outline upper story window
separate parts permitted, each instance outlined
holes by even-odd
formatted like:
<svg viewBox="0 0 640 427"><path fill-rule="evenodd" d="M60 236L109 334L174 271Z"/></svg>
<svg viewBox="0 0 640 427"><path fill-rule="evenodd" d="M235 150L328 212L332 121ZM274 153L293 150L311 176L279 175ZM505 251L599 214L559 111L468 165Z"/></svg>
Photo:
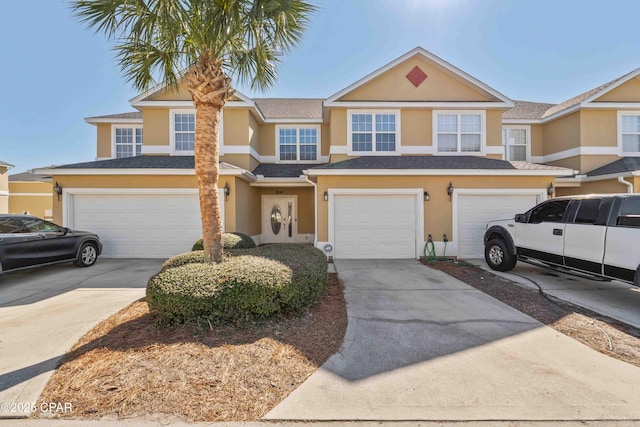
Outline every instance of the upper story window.
<svg viewBox="0 0 640 427"><path fill-rule="evenodd" d="M633 155L640 156L640 112L636 111L628 112L618 112L618 146L622 155Z"/></svg>
<svg viewBox="0 0 640 427"><path fill-rule="evenodd" d="M466 111L434 111L433 113L435 153L444 154L457 154L455 153L467 154L482 153L485 139L485 116L484 112Z"/></svg>
<svg viewBox="0 0 640 427"><path fill-rule="evenodd" d="M278 159L282 162L314 162L318 160L318 150L320 138L320 126L276 126L276 135L278 147Z"/></svg>
<svg viewBox="0 0 640 427"><path fill-rule="evenodd" d="M350 153L355 155L384 153L396 153L400 144L400 115L399 111L383 111L375 112L352 110L348 110L348 135L350 147L349 148Z"/></svg>
<svg viewBox="0 0 640 427"><path fill-rule="evenodd" d="M505 151L504 154L504 159L511 161L526 161L529 159L530 145L530 126L504 126L502 130L502 143Z"/></svg>
<svg viewBox="0 0 640 427"><path fill-rule="evenodd" d="M174 130L173 128L175 146L174 147L175 151L187 151L189 152L194 151L195 137L195 113L173 113L173 120Z"/></svg>
<svg viewBox="0 0 640 427"><path fill-rule="evenodd" d="M142 127L128 126L124 126L114 125L113 130L114 146L115 158L122 158L142 155L141 154L143 141L143 131Z"/></svg>

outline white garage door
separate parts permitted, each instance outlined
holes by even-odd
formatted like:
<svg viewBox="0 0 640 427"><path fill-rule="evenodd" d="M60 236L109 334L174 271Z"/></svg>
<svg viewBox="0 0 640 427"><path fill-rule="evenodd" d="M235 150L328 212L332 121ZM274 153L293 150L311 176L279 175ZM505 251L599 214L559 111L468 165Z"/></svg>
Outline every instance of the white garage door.
<svg viewBox="0 0 640 427"><path fill-rule="evenodd" d="M335 195L334 200L334 256L338 259L399 258L416 258L416 195L384 195Z"/></svg>
<svg viewBox="0 0 640 427"><path fill-rule="evenodd" d="M197 193L190 194L72 194L70 198L70 207L69 226L75 229L92 231L99 235L103 244L103 256L110 257L166 258L190 250L194 242L202 236L199 202Z"/></svg>
<svg viewBox="0 0 640 427"><path fill-rule="evenodd" d="M458 234L458 257L468 259L484 257L484 251L483 238L487 222L492 220L513 218L516 213L523 213L538 203L540 198L540 194L461 194L457 196L458 214L457 228Z"/></svg>

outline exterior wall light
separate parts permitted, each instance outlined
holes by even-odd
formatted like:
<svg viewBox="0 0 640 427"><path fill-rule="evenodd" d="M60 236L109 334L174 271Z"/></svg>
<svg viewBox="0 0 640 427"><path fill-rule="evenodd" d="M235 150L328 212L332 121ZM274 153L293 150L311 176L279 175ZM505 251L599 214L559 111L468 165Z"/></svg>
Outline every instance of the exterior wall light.
<svg viewBox="0 0 640 427"><path fill-rule="evenodd" d="M56 182L53 188L54 192L58 195L57 196L58 201L60 201L62 192L62 188L57 181Z"/></svg>
<svg viewBox="0 0 640 427"><path fill-rule="evenodd" d="M323 195L323 197L324 201L328 201L329 197L328 193L326 190Z"/></svg>
<svg viewBox="0 0 640 427"><path fill-rule="evenodd" d="M430 197L429 193L427 192L429 191L424 191L424 201L429 201Z"/></svg>
<svg viewBox="0 0 640 427"><path fill-rule="evenodd" d="M447 188L447 193L450 199L451 201L452 199L452 195L454 191L454 185L453 187L452 182L450 182Z"/></svg>
<svg viewBox="0 0 640 427"><path fill-rule="evenodd" d="M552 182L551 182L547 188L547 193L549 197L553 196L555 189Z"/></svg>
<svg viewBox="0 0 640 427"><path fill-rule="evenodd" d="M225 201L227 201L230 194L230 187L227 181L224 186Z"/></svg>

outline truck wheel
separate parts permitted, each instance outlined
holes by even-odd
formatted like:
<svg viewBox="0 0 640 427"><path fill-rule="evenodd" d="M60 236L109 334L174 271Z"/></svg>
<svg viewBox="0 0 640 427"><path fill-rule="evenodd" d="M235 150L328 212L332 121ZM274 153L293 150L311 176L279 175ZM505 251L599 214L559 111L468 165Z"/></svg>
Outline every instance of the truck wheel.
<svg viewBox="0 0 640 427"><path fill-rule="evenodd" d="M87 267L92 266L96 262L98 254L96 244L88 242L82 245L78 253L77 259L75 260L74 264L79 267Z"/></svg>
<svg viewBox="0 0 640 427"><path fill-rule="evenodd" d="M490 268L497 271L511 271L515 266L517 261L515 256L509 253L508 247L503 239L492 239L485 245L485 259Z"/></svg>

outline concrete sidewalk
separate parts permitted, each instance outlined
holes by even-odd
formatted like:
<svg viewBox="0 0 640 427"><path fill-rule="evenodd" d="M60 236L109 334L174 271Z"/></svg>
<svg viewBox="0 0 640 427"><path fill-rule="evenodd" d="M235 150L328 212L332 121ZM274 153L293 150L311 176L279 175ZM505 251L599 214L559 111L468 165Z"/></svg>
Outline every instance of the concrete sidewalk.
<svg viewBox="0 0 640 427"><path fill-rule="evenodd" d="M69 264L62 264L35 270L1 276L0 282L0 403L35 404L58 362L77 340L99 322L132 302L144 296L148 278L159 270L163 260L129 260L101 259L91 268L77 268ZM6 411L0 407L0 418L25 417L28 413L17 411L17 406Z"/></svg>
<svg viewBox="0 0 640 427"><path fill-rule="evenodd" d="M515 310L445 274L425 267L414 260L390 261L337 261L337 270L345 285L349 324L342 348L302 385L265 417L270 420L370 420L551 421L603 421L615 426L614 420L638 422L640 418L640 369L601 354L545 326Z"/></svg>

